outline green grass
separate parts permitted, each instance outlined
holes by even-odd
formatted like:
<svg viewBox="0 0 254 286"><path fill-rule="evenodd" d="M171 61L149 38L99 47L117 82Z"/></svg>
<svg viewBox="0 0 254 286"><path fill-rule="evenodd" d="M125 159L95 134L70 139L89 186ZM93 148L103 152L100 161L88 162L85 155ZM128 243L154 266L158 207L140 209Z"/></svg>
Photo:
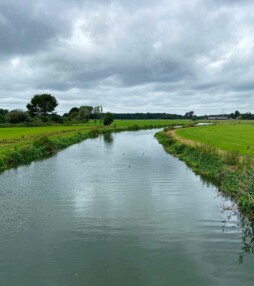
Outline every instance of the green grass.
<svg viewBox="0 0 254 286"><path fill-rule="evenodd" d="M96 124L92 119L89 123L76 125L62 126L61 125L37 127L6 127L0 128L0 169L5 169L13 165L17 165L20 163L30 162L30 161L48 156L51 153L42 149L44 148L37 148L35 143L42 137L46 137L51 141L54 152L93 136L93 134L97 134L105 132L117 132L127 130L133 130L146 129L156 127L161 127L191 123L187 120L115 120L111 127L103 127L98 120ZM25 156L26 158L21 158Z"/></svg>
<svg viewBox="0 0 254 286"><path fill-rule="evenodd" d="M79 125L75 126L56 126L34 127L18 127L4 128L0 128L0 158L14 148L24 147L30 144L32 141L41 136L47 136L51 138L59 137L63 137L70 136L78 132L85 132L91 130L91 127Z"/></svg>
<svg viewBox="0 0 254 286"><path fill-rule="evenodd" d="M13 139L17 140L18 139L24 139L24 137L28 137L41 135L61 133L73 131L82 130L89 128L88 126L80 125L77 125L73 126L55 126L35 127L18 127L4 128L0 128L0 141L6 139L12 140Z"/></svg>
<svg viewBox="0 0 254 286"><path fill-rule="evenodd" d="M185 139L187 139L201 143L206 144L212 145L222 150L228 151L237 150L243 155L247 155L248 154L254 157L254 124L230 124L226 123L221 125L211 126L204 126L196 128L191 128L181 129L176 131L177 134Z"/></svg>
<svg viewBox="0 0 254 286"><path fill-rule="evenodd" d="M37 136L41 135L45 135L49 136L59 134L67 133L77 131L81 131L89 129L96 127L101 127L100 123L95 124L92 120L88 124L76 125L64 126L58 125L54 126L36 127L18 127L0 128L0 144L5 140L12 141L23 140L27 138L30 139ZM118 128L127 128L136 125L141 128L147 126L155 126L153 127L175 124L186 124L191 121L185 120L115 120L112 125Z"/></svg>
<svg viewBox="0 0 254 286"><path fill-rule="evenodd" d="M220 191L234 199L238 204L240 210L245 214L247 214L250 219L254 221L254 168L253 161L249 158L244 158L241 160L231 160L236 158L236 156L232 156L231 151L225 152L227 156L225 154L221 154L216 148L209 145L192 146L183 144L179 142L173 137L165 132L162 131L156 134L156 137L163 146L166 151L176 156L182 160L198 174L199 174L213 183L218 186Z"/></svg>

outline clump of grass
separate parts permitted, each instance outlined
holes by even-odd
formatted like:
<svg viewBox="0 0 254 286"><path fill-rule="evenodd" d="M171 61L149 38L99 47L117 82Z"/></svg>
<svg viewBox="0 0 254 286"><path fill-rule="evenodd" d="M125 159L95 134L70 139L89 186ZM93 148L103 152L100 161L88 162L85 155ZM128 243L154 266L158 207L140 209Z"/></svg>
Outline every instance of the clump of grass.
<svg viewBox="0 0 254 286"><path fill-rule="evenodd" d="M183 152L185 148L187 146L179 142L178 142L176 143L172 146L172 150L174 153L175 154L179 154L183 153Z"/></svg>
<svg viewBox="0 0 254 286"><path fill-rule="evenodd" d="M205 154L214 155L218 156L218 149L212 145L208 144L203 144L199 146L198 149L199 149L201 153Z"/></svg>
<svg viewBox="0 0 254 286"><path fill-rule="evenodd" d="M48 137L44 135L44 136L39 137L39 138L34 140L33 145L36 149L42 149L42 152L48 155L54 154L57 150L57 149L53 141L48 138Z"/></svg>
<svg viewBox="0 0 254 286"><path fill-rule="evenodd" d="M225 163L228 165L237 166L239 164L240 160L240 155L239 151L235 150L231 150L233 151L229 151L225 152L224 159Z"/></svg>
<svg viewBox="0 0 254 286"><path fill-rule="evenodd" d="M97 129L93 129L89 131L88 134L89 137L93 138L97 137L100 133L101 132ZM80 135L81 135L80 131L79 134Z"/></svg>

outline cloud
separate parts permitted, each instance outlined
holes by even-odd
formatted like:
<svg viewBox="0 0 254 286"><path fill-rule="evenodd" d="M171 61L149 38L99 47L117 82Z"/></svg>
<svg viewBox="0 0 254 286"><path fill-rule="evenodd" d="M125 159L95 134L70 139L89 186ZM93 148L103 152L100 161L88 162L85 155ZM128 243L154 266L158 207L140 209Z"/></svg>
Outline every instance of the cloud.
<svg viewBox="0 0 254 286"><path fill-rule="evenodd" d="M228 112L241 108L243 112L254 111L250 103L254 99L253 92L254 86L252 82L254 74L254 38L252 13L254 5L251 1L221 1L215 0L203 1L199 0L189 1L149 1L102 1L97 0L83 1L38 1L26 2L19 0L2 0L0 4L0 73L0 102L2 108L23 108L34 94L49 92L56 96L59 102L58 111L61 113L76 105L103 105L105 109L117 112L172 112L184 113L193 108L197 114L221 112L222 107Z"/></svg>

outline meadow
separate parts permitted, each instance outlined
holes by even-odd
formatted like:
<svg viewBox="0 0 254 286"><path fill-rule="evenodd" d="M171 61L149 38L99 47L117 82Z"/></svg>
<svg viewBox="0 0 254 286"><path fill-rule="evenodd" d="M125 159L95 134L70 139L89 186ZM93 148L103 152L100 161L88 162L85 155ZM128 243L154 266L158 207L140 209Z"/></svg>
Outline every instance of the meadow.
<svg viewBox="0 0 254 286"><path fill-rule="evenodd" d="M11 127L4 127L0 128L0 169L4 169L20 163L30 162L30 161L48 156L64 148L81 141L87 138L92 137L104 132L117 132L127 130L135 130L169 126L182 124L181 125L192 123L188 120L115 120L111 126L103 127L99 121L95 122L91 120L87 124L69 125L67 126L61 125L33 127L15 127L15 124ZM51 141L37 141L43 137ZM47 145L48 149L42 150L43 145ZM40 149L40 153L36 151L36 149Z"/></svg>
<svg viewBox="0 0 254 286"><path fill-rule="evenodd" d="M254 125L253 121L241 123L234 123L230 122L221 123L220 125L204 126L196 128L192 128L180 129L176 131L176 134L182 138L204 144L208 144L225 151L230 151L235 150L239 151L241 155L250 155L254 158Z"/></svg>
<svg viewBox="0 0 254 286"><path fill-rule="evenodd" d="M22 141L43 135L50 136L61 135L61 134L77 132L84 131L88 130L92 128L104 128L99 122L96 123L91 121L85 124L71 125L64 126L62 125L45 126L35 127L15 127L15 125L12 127L0 128L0 144L4 142L9 142ZM140 128L145 127L154 127L172 125L176 125L180 124L182 125L187 124L192 122L188 120L115 120L112 125L115 128L129 128L135 126Z"/></svg>
<svg viewBox="0 0 254 286"><path fill-rule="evenodd" d="M254 162L252 158L247 156L245 157L239 155L250 154L253 158L254 154L251 145L254 139L254 125L250 124L246 124L230 125L226 123L225 125L211 126L206 126L182 129L176 131L176 136L171 132L162 131L157 133L156 137L160 143L164 146L165 151L177 157L182 160L198 174L202 175L207 181L211 182L217 186L219 191L223 192L227 196L231 197L237 204L239 208L243 213L247 214L250 219L254 222ZM181 138L197 142L202 144L190 144L190 142L182 141ZM225 151L220 153L219 149Z"/></svg>

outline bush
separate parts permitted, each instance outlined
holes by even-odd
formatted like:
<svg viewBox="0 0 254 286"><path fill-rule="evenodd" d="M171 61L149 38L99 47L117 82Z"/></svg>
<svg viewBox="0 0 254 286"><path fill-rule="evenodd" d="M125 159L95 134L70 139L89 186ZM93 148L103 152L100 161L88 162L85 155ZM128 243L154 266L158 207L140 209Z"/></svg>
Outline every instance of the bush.
<svg viewBox="0 0 254 286"><path fill-rule="evenodd" d="M54 154L56 151L56 149L54 143L46 136L41 136L41 137L35 140L34 141L33 143L34 147L43 149L44 153L50 155L50 154Z"/></svg>
<svg viewBox="0 0 254 286"><path fill-rule="evenodd" d="M61 116L54 113L55 114L50 115L50 120L53 122L62 124L64 122L62 117Z"/></svg>
<svg viewBox="0 0 254 286"><path fill-rule="evenodd" d="M114 117L112 113L108 112L104 115L103 122L104 126L108 126L109 125L114 121Z"/></svg>
<svg viewBox="0 0 254 286"><path fill-rule="evenodd" d="M14 123L14 124L16 123L25 122L29 120L29 115L25 112L24 112L21 110L13 110L7 114L6 117L6 121L10 123Z"/></svg>

